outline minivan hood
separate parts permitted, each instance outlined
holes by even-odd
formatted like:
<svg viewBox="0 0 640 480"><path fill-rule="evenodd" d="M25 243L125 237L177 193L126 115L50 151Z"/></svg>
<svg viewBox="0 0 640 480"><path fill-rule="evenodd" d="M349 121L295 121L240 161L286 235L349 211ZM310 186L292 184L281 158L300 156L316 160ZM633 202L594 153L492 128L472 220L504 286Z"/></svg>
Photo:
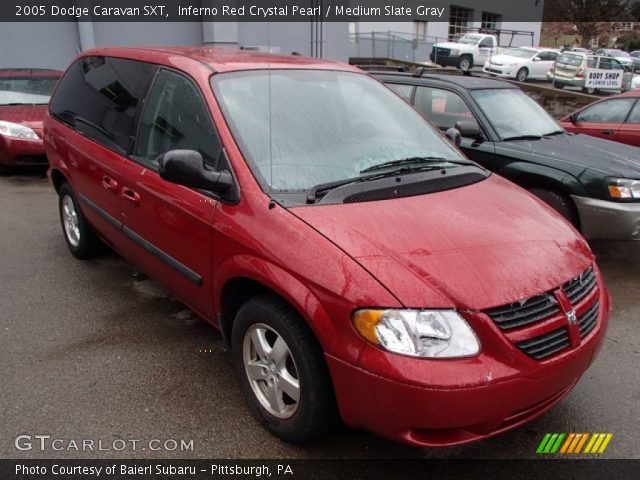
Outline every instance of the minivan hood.
<svg viewBox="0 0 640 480"><path fill-rule="evenodd" d="M497 175L491 175L488 179L466 187L424 195L372 202L291 208L292 213L314 228L356 260L386 287L407 308L443 308L482 309L514 302L552 289L577 276L594 260L585 241L565 220L535 197Z"/></svg>
<svg viewBox="0 0 640 480"><path fill-rule="evenodd" d="M640 149L628 145L583 134L572 134L568 133L535 140L505 141L497 144L499 150L510 155L521 153L541 159L546 158L556 164L560 162L566 165L578 176L583 172L585 167L599 171L607 175L630 178L640 178Z"/></svg>

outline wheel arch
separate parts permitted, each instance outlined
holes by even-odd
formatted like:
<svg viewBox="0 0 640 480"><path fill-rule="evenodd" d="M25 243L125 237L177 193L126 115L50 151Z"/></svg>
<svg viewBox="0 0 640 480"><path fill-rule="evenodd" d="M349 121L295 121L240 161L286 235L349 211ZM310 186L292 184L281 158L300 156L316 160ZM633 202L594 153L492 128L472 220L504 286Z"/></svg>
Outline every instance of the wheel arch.
<svg viewBox="0 0 640 480"><path fill-rule="evenodd" d="M287 303L296 311L309 327L325 352L335 351L339 335L334 324L320 302L316 294L295 276L278 266L263 259L245 255L241 255L230 258L217 268L214 280L214 309L217 314L218 325L227 344L229 344L235 315L243 303L260 294L269 293L277 296ZM308 312L312 312L313 320L311 320Z"/></svg>

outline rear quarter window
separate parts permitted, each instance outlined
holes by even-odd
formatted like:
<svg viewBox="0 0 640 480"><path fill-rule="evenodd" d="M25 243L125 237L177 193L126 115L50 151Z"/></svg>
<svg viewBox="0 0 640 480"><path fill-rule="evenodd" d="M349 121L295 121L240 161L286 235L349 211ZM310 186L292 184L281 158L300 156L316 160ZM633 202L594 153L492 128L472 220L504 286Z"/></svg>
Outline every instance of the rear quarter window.
<svg viewBox="0 0 640 480"><path fill-rule="evenodd" d="M49 108L51 115L70 126L83 135L120 153L125 153L134 134L136 114L140 103L146 92L157 67L147 63L117 58L101 57L85 57L78 60L69 68L52 97Z"/></svg>

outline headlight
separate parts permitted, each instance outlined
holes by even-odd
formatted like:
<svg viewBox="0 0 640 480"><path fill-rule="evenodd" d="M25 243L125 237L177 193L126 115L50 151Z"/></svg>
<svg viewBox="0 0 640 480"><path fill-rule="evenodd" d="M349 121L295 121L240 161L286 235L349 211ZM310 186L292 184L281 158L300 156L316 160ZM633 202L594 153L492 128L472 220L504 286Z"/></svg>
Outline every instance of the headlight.
<svg viewBox="0 0 640 480"><path fill-rule="evenodd" d="M355 328L366 340L388 351L413 357L436 358L450 358L471 356L477 354L480 350L480 344L475 334L465 320L456 312L452 310L393 310L367 309L355 311L353 318Z"/></svg>
<svg viewBox="0 0 640 480"><path fill-rule="evenodd" d="M460 50L458 49L452 49L450 53L451 56L459 56L460 54Z"/></svg>
<svg viewBox="0 0 640 480"><path fill-rule="evenodd" d="M4 121L0 121L0 135L17 138L32 139L38 139L37 134L31 129L25 126L9 122Z"/></svg>
<svg viewBox="0 0 640 480"><path fill-rule="evenodd" d="M640 180L624 179L614 178L612 179L607 179L607 185L609 194L612 198L621 199L640 199Z"/></svg>

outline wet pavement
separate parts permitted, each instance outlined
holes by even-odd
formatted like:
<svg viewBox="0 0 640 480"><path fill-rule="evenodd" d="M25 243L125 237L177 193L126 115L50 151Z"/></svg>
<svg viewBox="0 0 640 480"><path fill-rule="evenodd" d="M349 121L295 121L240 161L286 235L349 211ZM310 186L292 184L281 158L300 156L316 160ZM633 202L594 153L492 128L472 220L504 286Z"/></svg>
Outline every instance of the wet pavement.
<svg viewBox="0 0 640 480"><path fill-rule="evenodd" d="M56 194L45 178L35 172L0 178L0 364L2 368L0 443L0 457L9 458L331 458L534 458L535 449L546 432L612 432L614 437L602 458L639 458L638 404L640 400L640 243L602 242L592 243L614 301L614 310L600 355L570 395L552 410L529 424L497 437L458 448L429 450L404 447L367 433L340 427L324 438L302 445L291 445L273 438L253 419L242 398L231 367L231 358L218 332L143 277L134 275L134 269L113 253L84 263L69 255L59 225ZM30 450L18 451L13 440L19 435L51 435L63 450L41 449L35 440ZM169 442L166 450L152 451L148 440L186 442L193 440L193 450L182 451ZM90 438L110 450L78 452L68 445ZM114 449L118 439L139 440L136 451Z"/></svg>

